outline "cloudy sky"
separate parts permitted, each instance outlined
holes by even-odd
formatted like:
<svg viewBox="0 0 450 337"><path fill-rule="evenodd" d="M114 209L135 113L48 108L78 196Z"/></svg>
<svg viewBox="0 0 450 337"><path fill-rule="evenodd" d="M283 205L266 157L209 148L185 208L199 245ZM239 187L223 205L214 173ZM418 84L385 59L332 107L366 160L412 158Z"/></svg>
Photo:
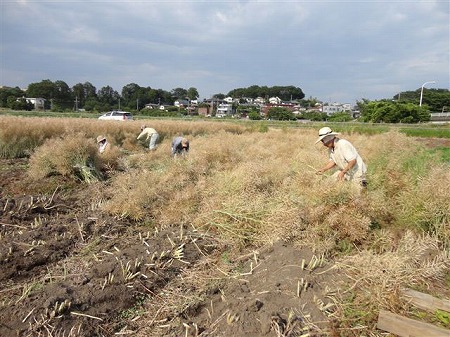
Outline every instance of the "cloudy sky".
<svg viewBox="0 0 450 337"><path fill-rule="evenodd" d="M0 42L1 52L0 85L26 88L28 84L48 79L65 81L70 87L78 83L90 82L98 89L108 85L120 93L124 85L135 83L141 86L169 91L175 88L196 87L201 98L253 85L266 86L295 86L302 89L307 98L313 97L326 102L352 103L363 98L373 100L392 97L399 92L419 89L425 82L432 81L425 88L449 88L450 76L450 18L448 0L361 0L357 1L233 0L159 0L1 0Z"/></svg>

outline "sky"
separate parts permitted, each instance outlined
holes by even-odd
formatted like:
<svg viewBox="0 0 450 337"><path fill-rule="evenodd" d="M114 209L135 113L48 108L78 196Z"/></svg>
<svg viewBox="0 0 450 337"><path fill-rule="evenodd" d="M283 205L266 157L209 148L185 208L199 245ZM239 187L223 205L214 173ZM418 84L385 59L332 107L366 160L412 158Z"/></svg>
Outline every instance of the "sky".
<svg viewBox="0 0 450 337"><path fill-rule="evenodd" d="M108 85L120 93L125 85L134 83L140 86L169 91L176 88L196 88L201 99L220 93L225 94L234 89L252 86L294 86L302 89L306 98L315 98L324 102L354 103L363 99L375 100L393 97L403 91L412 91L422 88L450 89L450 13L448 0L377 0L342 1L246 0L159 0L1 0L0 45L1 54L0 85L23 88L43 80L64 81L71 87L79 83L89 82L99 89Z"/></svg>

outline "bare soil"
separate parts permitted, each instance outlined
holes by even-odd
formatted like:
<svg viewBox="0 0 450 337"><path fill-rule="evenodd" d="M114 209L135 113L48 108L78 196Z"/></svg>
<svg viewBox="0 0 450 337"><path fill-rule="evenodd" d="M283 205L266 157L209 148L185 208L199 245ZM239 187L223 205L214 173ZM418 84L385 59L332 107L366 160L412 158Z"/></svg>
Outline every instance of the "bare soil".
<svg viewBox="0 0 450 337"><path fill-rule="evenodd" d="M37 182L30 181L26 176L27 159L4 160L0 161L0 223L1 227L0 264L0 336L112 336L118 333L139 336L276 336L280 334L294 336L297 331L319 331L330 327L326 312L319 309L331 301L325 298L327 272L323 273L328 266L324 261L313 270L308 270L308 263L317 258L310 251L297 249L288 243L279 243L247 251L237 251L229 257L223 254L234 250L223 246L212 236L175 225L171 228L150 231L148 226L103 214L93 202L101 185L89 185L68 181L56 176Z"/></svg>
<svg viewBox="0 0 450 337"><path fill-rule="evenodd" d="M309 250L296 248L291 243L279 242L263 247L240 250L235 247L225 247L211 235L175 224L171 227L157 230L145 224L111 216L102 212L97 204L103 183L87 185L66 180L58 175L36 183L31 181L26 176L27 159L8 160L2 159L0 165L0 336L107 336L122 335L145 336L228 336L242 337L271 336L300 336L307 333L311 336L339 336L339 327L331 317L335 308L333 299L340 276L330 262L323 261ZM449 140L424 141L427 146L449 146ZM321 261L312 263L317 258Z"/></svg>

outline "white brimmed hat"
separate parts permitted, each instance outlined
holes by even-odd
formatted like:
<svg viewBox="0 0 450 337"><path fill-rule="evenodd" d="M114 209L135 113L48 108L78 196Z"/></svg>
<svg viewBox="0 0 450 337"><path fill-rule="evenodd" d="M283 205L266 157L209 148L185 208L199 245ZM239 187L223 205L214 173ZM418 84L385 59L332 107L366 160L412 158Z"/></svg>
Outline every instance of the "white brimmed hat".
<svg viewBox="0 0 450 337"><path fill-rule="evenodd" d="M324 127L319 130L319 137L315 143L315 144L321 141L322 141L322 139L328 136L335 136L340 134L335 132L334 132L328 127Z"/></svg>

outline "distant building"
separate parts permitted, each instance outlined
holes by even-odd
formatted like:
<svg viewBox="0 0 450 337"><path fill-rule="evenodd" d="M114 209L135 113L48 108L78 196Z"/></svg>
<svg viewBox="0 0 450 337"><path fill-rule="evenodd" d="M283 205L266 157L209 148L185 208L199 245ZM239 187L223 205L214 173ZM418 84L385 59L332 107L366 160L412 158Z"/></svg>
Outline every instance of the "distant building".
<svg viewBox="0 0 450 337"><path fill-rule="evenodd" d="M233 109L232 104L224 103L222 103L218 105L216 112L216 117L223 117L234 114L233 113Z"/></svg>
<svg viewBox="0 0 450 337"><path fill-rule="evenodd" d="M33 104L35 110L44 110L45 108L45 101L47 101L43 98L25 98L27 102Z"/></svg>
<svg viewBox="0 0 450 337"><path fill-rule="evenodd" d="M270 97L269 99L269 103L272 104L281 104L282 102L282 100L278 97Z"/></svg>
<svg viewBox="0 0 450 337"><path fill-rule="evenodd" d="M265 99L261 97L257 97L254 101L254 103L259 104L263 104L265 103Z"/></svg>
<svg viewBox="0 0 450 337"><path fill-rule="evenodd" d="M188 100L184 100L180 99L181 100L178 100L174 102L174 106L179 107L187 107L189 105L189 101Z"/></svg>
<svg viewBox="0 0 450 337"><path fill-rule="evenodd" d="M160 104L149 103L147 104L146 104L144 108L149 109L159 109L160 105Z"/></svg>
<svg viewBox="0 0 450 337"><path fill-rule="evenodd" d="M323 105L322 108L322 112L326 113L329 116L335 113L347 111L352 111L351 104L347 103L343 104L337 103L330 103L332 104Z"/></svg>

